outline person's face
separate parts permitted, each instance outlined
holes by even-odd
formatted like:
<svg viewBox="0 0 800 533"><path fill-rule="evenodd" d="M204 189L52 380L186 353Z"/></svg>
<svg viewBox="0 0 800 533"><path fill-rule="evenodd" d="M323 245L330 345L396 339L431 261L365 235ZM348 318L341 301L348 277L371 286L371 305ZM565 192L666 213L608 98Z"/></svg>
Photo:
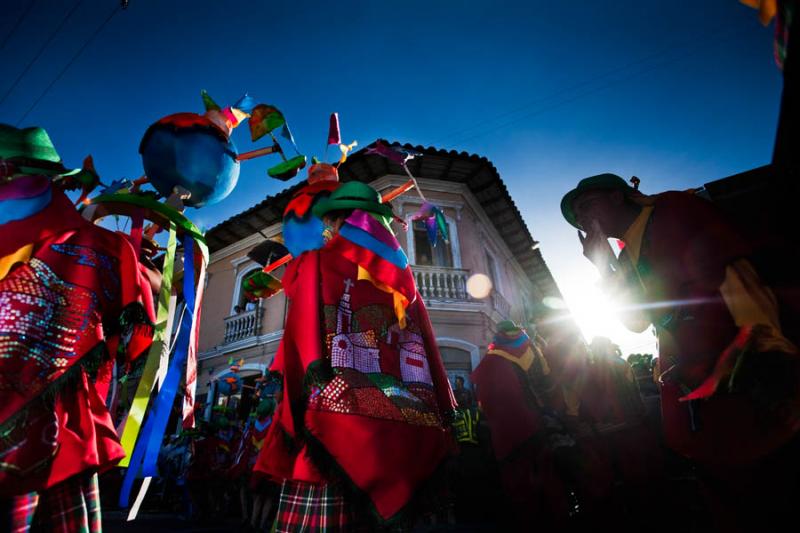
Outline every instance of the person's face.
<svg viewBox="0 0 800 533"><path fill-rule="evenodd" d="M336 218L325 216L323 218L323 223L330 228L331 231L334 235L337 234L344 223L344 218L340 217Z"/></svg>
<svg viewBox="0 0 800 533"><path fill-rule="evenodd" d="M613 225L612 222L618 212L623 199L621 191L612 190L594 190L585 192L576 198L573 203L573 208L577 221L587 233L592 233L598 229L602 230L606 235L611 234Z"/></svg>

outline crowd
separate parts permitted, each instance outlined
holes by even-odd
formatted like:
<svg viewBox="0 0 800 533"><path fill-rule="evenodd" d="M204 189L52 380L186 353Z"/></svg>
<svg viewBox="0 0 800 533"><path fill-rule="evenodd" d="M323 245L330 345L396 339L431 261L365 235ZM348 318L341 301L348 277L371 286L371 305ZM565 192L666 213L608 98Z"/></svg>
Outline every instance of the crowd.
<svg viewBox="0 0 800 533"><path fill-rule="evenodd" d="M691 191L646 195L613 173L587 177L563 197L560 210L578 232L585 256L598 268L605 291L622 306L624 323L635 332L654 326L658 339L658 361L640 356L628 363L608 338L585 343L565 312L540 305L519 324L508 320L489 325L493 339L473 374L450 384L428 315L408 260L391 227L396 215L375 189L356 180L341 184L334 166L316 162L284 211L284 240L293 253L280 282L289 302L281 343L268 373L257 382L253 411L241 418L222 408L192 430L190 374L175 414L185 431L162 442L149 414L144 426L148 446L133 448L144 455L162 443L155 495L191 520L240 515L242 526L259 531L393 531L457 529L516 531L617 530L756 531L767 523L790 524L800 482L800 373L797 278L779 280L758 260L760 247L715 206ZM15 200L0 243L0 320L4 351L0 360L0 460L0 505L3 530L97 531L101 528L98 474L103 473L103 494L115 498L119 471L112 469L127 455L112 419L114 368L126 368L154 342L154 296L164 296L158 316L170 299L156 276L124 235L107 231L81 217L65 194L45 173L67 174L43 129L1 128L13 142L4 143L2 198ZM429 220L436 224L436 206L427 205ZM128 469L125 482L139 474L139 466ZM169 402L158 420L167 425ZM127 417L125 430L142 421ZM181 337L194 336L184 322ZM609 238L625 245L615 252Z"/></svg>
<svg viewBox="0 0 800 533"><path fill-rule="evenodd" d="M627 360L608 338L598 337L586 345L567 313L539 304L524 324L500 321L484 357L468 381L458 376L450 388L424 322L422 301L391 303L395 293L372 283L353 283L368 277L336 259L353 253L351 245L335 238L318 251L303 255L295 267L314 260L310 271L287 271L289 297L308 306L292 305L281 351L272 368L290 395L267 420L261 410L243 427L232 430L223 414L216 414L206 434L190 443L185 482L197 513L238 511L244 523L259 530L274 520L280 530L357 530L431 528L487 530L586 530L597 527L631 530L704 529L749 530L755 528L766 512L779 517L797 491L797 462L792 453L797 415L797 350L778 320L784 296L770 290L748 260L747 243L712 205L688 192L648 196L608 173L583 180L562 205L566 219L580 229L586 256L599 268L607 291L627 303L625 320L634 329L654 324L659 338L659 357L636 355ZM347 184L324 198L329 210L319 212L334 233L369 244L355 229L372 225L372 235L387 236L359 211L373 209L386 216L373 190L362 184ZM322 339L307 336L307 319L321 298ZM401 358L397 374L363 381L368 368L388 373ZM626 243L618 257L607 244L610 235ZM410 457L392 439L418 446ZM253 428L265 444L257 459ZM683 224L688 211L703 224ZM409 356L425 362L419 367L407 365ZM303 294L310 287L322 287L322 294ZM383 274L372 256L375 276ZM428 397L429 405L411 403Z"/></svg>

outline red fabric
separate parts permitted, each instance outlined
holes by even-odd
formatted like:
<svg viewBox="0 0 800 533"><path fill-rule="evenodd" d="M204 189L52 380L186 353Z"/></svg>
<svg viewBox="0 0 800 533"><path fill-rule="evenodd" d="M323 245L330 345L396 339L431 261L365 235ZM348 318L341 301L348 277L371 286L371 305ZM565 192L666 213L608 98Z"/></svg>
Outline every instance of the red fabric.
<svg viewBox="0 0 800 533"><path fill-rule="evenodd" d="M52 533L98 533L102 531L99 488L97 474L87 476L75 476L40 493L33 492L13 498L11 502L10 533L27 533L32 529L36 531L45 530Z"/></svg>
<svg viewBox="0 0 800 533"><path fill-rule="evenodd" d="M303 437L306 430L320 444L328 458L361 490L367 494L381 516L388 519L402 509L421 482L430 476L446 455L450 441L441 421L454 408L454 401L421 297L407 308L408 327L401 333L394 314L392 296L366 281L357 281L358 265L341 255L335 238L323 250L307 252L288 265L283 281L290 304L284 335L272 368L284 375L283 397L255 468L273 478L318 483L329 481L320 472L321 467L308 456L308 444ZM380 366L376 374L382 380L398 383L418 399L402 413L395 403L370 381L369 374L350 366L337 366L331 355L336 348L341 331L365 334L375 342L373 355ZM333 408L322 399L332 390L329 382L314 382L317 367L323 373L335 366L335 376L342 384L342 393ZM400 349L405 336L420 337L424 350L422 369L416 366L413 355ZM428 369L430 385L422 385L406 382L404 373ZM339 320L337 310L346 300L353 314L346 320ZM433 407L429 412L415 410L422 405ZM313 383L304 387L310 378ZM295 406L295 417L290 406Z"/></svg>
<svg viewBox="0 0 800 533"><path fill-rule="evenodd" d="M304 218L308 212L312 204L321 192L326 192L329 194L335 190L340 186L340 182L327 180L314 183L303 187L296 193L287 205L283 214L284 217L293 214L299 218Z"/></svg>
<svg viewBox="0 0 800 533"><path fill-rule="evenodd" d="M533 406L534 401L523 382L524 376L517 365L499 356L487 353L471 376L472 382L476 385L479 404L486 416L486 420L491 430L493 449L498 460L504 459L534 436L541 428L540 414Z"/></svg>
<svg viewBox="0 0 800 533"><path fill-rule="evenodd" d="M306 533L330 533L362 531L354 521L353 513L340 487L332 484L310 484L302 482L288 481L282 485L274 528L275 533L295 533L299 531Z"/></svg>
<svg viewBox="0 0 800 533"><path fill-rule="evenodd" d="M758 419L749 399L740 394L719 393L706 400L694 402L678 402L679 398L704 381L720 356L734 339L738 330L718 290L725 276L725 267L737 259L747 257L751 252L749 244L710 203L689 193L667 192L658 196L648 227L645 232L640 257L640 273L646 289L648 302L676 302L675 306L653 310L652 318L658 329L668 329L675 341L674 353L668 353L669 346L662 342L659 363L662 373L677 363L675 372L662 388L662 410L665 438L668 445L683 455L711 465L748 463L785 443L794 433L792 428Z"/></svg>
<svg viewBox="0 0 800 533"><path fill-rule="evenodd" d="M354 244L341 236L337 236L328 243L328 250L361 266L367 270L374 279L390 287L405 296L410 303L416 299L416 285L410 267L402 269L368 249Z"/></svg>
<svg viewBox="0 0 800 533"><path fill-rule="evenodd" d="M88 352L102 348L105 337L103 324L116 324L123 312L148 301L150 287L139 275L136 255L127 239L82 220L63 192L53 189L53 202L45 211L27 219L28 224L17 233L3 231L3 246L14 250L33 237L47 236L35 242L31 260L13 269L0 283L0 341L5 347L5 357L0 360L0 426L3 431L3 447L7 450L0 471L0 494L16 494L46 488L88 470L100 470L114 464L123 456L113 426L102 399L82 368L75 367ZM148 346L152 327L131 327L132 339L123 346L125 359L131 360ZM54 404L43 399L52 386L57 391ZM68 370L74 374L64 383L56 383ZM144 320L153 320L153 308L146 308Z"/></svg>

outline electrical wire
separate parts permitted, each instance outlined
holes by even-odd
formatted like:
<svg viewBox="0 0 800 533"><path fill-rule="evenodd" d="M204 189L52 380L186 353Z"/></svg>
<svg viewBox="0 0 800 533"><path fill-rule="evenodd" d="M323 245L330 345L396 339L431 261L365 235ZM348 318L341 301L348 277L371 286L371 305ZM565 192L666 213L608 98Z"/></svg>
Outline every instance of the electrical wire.
<svg viewBox="0 0 800 533"><path fill-rule="evenodd" d="M0 100L0 105L2 105L27 74L53 41L63 28L67 22L75 12L82 2L82 0L78 0L65 15L44 43L39 49L36 54L28 63L21 73L17 77L9 88Z"/></svg>
<svg viewBox="0 0 800 533"><path fill-rule="evenodd" d="M18 127L33 110L46 96L52 88L62 77L94 40L117 13L121 10L121 6L117 6L94 32L84 43L65 66L27 110L17 122L16 124Z"/></svg>
<svg viewBox="0 0 800 533"><path fill-rule="evenodd" d="M686 41L677 45L671 44L654 53L627 64L561 89L509 111L504 112L451 133L441 138L432 144L437 145L445 144L449 142L462 143L481 137L525 119L541 114L599 91L644 74L688 56L696 49L698 45L717 38L728 26L721 25L709 32L705 32L701 38ZM601 85L597 83L618 73L628 70L637 65L646 65L666 54L664 60L654 66L634 71L630 74ZM472 135L463 136L471 131L496 122L504 117L512 117L520 112L524 113L499 125L484 130ZM685 53L670 57L669 51L674 51L676 46L692 46L693 48ZM560 100L551 105L535 108L539 104L545 103L582 89L586 89L581 92ZM726 40L717 40L717 44L736 37L730 30Z"/></svg>
<svg viewBox="0 0 800 533"><path fill-rule="evenodd" d="M21 15L14 24L11 30L0 45L0 51L2 51L13 36L16 32L23 24L27 16L31 11L34 4L35 4L36 0L31 0L31 1Z"/></svg>

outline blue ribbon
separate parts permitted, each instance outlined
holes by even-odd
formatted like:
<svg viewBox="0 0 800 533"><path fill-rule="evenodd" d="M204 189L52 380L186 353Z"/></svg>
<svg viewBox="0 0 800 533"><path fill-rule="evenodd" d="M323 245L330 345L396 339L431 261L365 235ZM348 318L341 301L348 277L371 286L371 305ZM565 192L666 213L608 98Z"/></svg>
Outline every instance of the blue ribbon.
<svg viewBox="0 0 800 533"><path fill-rule="evenodd" d="M365 231L350 224L343 224L338 233L344 238L361 247L369 250L402 270L408 266L408 259L401 247L394 251L391 247L377 239Z"/></svg>
<svg viewBox="0 0 800 533"><path fill-rule="evenodd" d="M185 309L176 342L176 349L162 386L146 421L132 454L130 465L125 475L120 494L119 506L124 508L128 507L130 496L134 480L141 474L144 478L157 475L157 460L182 374L187 360L195 307L195 294L194 243L191 236L187 234L183 238L184 256L183 291L185 303Z"/></svg>
<svg viewBox="0 0 800 533"><path fill-rule="evenodd" d="M52 190L48 187L45 191L34 197L9 199L1 201L3 207L0 211L0 224L4 224L15 221L24 219L34 215L40 212L50 204L52 197Z"/></svg>

